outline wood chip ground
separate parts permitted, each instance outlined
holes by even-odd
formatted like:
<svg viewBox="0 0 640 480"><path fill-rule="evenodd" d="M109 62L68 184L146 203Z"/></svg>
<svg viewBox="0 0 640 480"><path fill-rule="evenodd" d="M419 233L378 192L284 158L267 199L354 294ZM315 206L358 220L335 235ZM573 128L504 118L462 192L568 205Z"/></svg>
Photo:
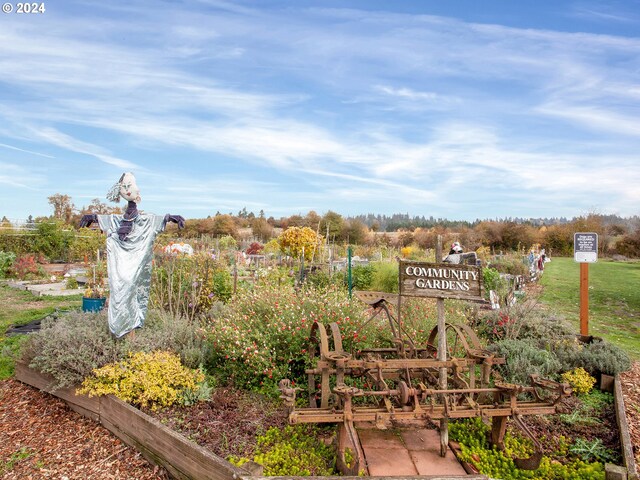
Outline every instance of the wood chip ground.
<svg viewBox="0 0 640 480"><path fill-rule="evenodd" d="M127 446L97 423L72 411L61 400L14 380L0 381L0 478L28 480L43 479L70 480L126 480L135 479L139 480L168 479L165 471L149 463L135 450Z"/></svg>

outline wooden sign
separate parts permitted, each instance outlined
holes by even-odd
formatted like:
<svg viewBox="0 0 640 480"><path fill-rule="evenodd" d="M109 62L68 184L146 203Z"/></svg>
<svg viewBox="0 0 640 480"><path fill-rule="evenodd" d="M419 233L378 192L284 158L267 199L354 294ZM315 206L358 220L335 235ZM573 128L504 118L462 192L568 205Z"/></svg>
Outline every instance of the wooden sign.
<svg viewBox="0 0 640 480"><path fill-rule="evenodd" d="M400 296L444 298L479 301L483 301L482 288L482 271L480 267L475 266L440 263L414 262L400 261Z"/></svg>

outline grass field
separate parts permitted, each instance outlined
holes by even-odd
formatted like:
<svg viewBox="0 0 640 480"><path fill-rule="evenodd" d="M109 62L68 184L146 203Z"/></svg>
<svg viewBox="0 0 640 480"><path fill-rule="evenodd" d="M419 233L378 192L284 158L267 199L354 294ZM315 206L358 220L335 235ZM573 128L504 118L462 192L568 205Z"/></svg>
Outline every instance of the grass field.
<svg viewBox="0 0 640 480"><path fill-rule="evenodd" d="M640 262L617 262L598 260L597 263L589 264L589 334L603 338L623 348L636 360L640 360ZM541 280L544 289L541 300L547 307L562 314L576 326L576 331L579 332L579 310L580 304L579 289L580 283L579 274L580 266L571 258L555 258L545 265L545 270Z"/></svg>
<svg viewBox="0 0 640 480"><path fill-rule="evenodd" d="M23 325L51 314L57 309L66 309L81 308L81 295L57 297L53 296L36 296L29 292L11 288L4 284L0 284L0 380L12 376L14 367L13 353L17 352L22 342L26 339L26 335L19 335L7 337L5 333L10 326Z"/></svg>

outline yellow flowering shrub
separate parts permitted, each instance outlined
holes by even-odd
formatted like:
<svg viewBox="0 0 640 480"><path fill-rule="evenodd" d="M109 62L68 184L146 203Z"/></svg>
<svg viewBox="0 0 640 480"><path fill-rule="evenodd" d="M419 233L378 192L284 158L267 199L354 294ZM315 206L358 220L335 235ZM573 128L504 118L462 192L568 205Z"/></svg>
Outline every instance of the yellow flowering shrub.
<svg viewBox="0 0 640 480"><path fill-rule="evenodd" d="M590 392L597 380L581 367L576 368L576 369L566 372L561 375L563 381L570 384L576 394L585 394Z"/></svg>
<svg viewBox="0 0 640 480"><path fill-rule="evenodd" d="M93 370L93 376L85 378L77 393L95 396L112 394L124 401L144 408L148 407L154 410L176 404L185 404L185 397L189 398L193 392L198 391L205 379L203 372L185 367L181 364L179 356L174 353L166 351L155 351L150 353L144 352L138 352L130 354L128 359Z"/></svg>
<svg viewBox="0 0 640 480"><path fill-rule="evenodd" d="M315 251L322 243L322 236L317 234L310 227L289 227L278 236L277 240L281 251L285 254L297 259L304 253L305 260L310 261Z"/></svg>

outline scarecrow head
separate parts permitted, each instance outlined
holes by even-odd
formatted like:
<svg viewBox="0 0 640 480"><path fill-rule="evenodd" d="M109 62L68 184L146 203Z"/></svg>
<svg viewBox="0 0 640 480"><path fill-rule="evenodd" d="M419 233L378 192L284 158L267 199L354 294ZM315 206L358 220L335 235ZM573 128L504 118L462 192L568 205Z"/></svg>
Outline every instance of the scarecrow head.
<svg viewBox="0 0 640 480"><path fill-rule="evenodd" d="M132 201L138 203L141 201L140 192L133 174L129 172L122 174L120 179L110 190L107 195L107 199L112 201L118 203L121 197L128 201Z"/></svg>

